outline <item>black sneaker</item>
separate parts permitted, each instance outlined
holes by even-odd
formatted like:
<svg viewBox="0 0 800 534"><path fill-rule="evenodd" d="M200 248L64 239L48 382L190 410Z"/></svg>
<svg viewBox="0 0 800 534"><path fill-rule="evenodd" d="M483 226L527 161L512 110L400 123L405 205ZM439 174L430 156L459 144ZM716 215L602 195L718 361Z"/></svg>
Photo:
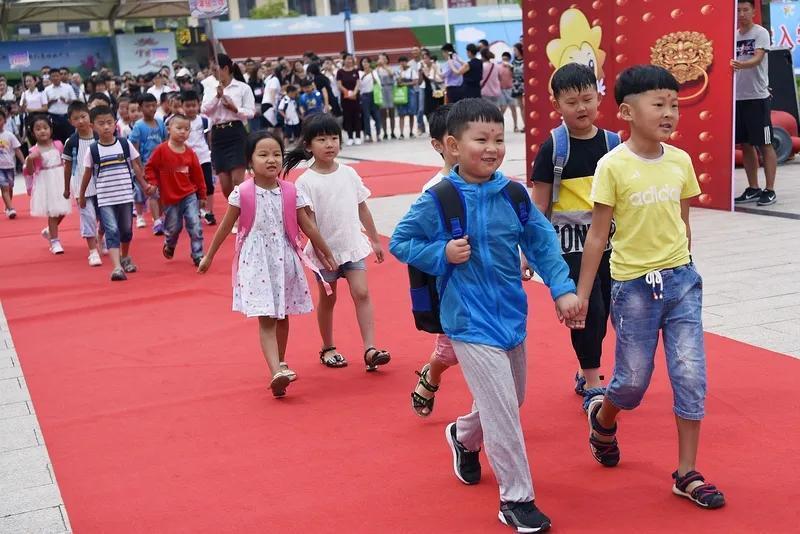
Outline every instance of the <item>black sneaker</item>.
<svg viewBox="0 0 800 534"><path fill-rule="evenodd" d="M755 188L747 187L743 193L739 196L734 199L735 203L739 204L755 202L759 200L763 191L759 188Z"/></svg>
<svg viewBox="0 0 800 534"><path fill-rule="evenodd" d="M533 500L529 502L501 502L498 518L502 523L515 529L520 533L534 533L547 531L551 526L551 520L537 508Z"/></svg>
<svg viewBox="0 0 800 534"><path fill-rule="evenodd" d="M212 225L212 226L217 224L217 222L214 214L210 212L206 212L204 217L208 225Z"/></svg>
<svg viewBox="0 0 800 534"><path fill-rule="evenodd" d="M775 191L771 190L764 189L760 194L757 202L757 206L766 206L774 204L777 202L777 197Z"/></svg>
<svg viewBox="0 0 800 534"><path fill-rule="evenodd" d="M175 249L172 247L166 244L164 244L162 249L162 253L165 258L168 259L172 259L174 256Z"/></svg>
<svg viewBox="0 0 800 534"><path fill-rule="evenodd" d="M459 480L468 485L473 485L479 483L481 476L481 468L479 460L479 451L470 451L463 446L456 438L456 423L452 422L446 428L446 438L453 455L453 464L454 472Z"/></svg>
<svg viewBox="0 0 800 534"><path fill-rule="evenodd" d="M198 267L201 262L202 258L202 256L200 257L193 257L192 260L195 267Z"/></svg>

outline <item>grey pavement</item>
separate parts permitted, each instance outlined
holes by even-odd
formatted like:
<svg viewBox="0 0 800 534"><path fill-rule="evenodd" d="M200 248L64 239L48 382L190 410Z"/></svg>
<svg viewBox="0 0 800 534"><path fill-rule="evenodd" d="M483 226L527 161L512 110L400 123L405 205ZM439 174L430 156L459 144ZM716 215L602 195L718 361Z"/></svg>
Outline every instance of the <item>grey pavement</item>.
<svg viewBox="0 0 800 534"><path fill-rule="evenodd" d="M771 206L760 207L753 203L736 206L736 212L759 214L800 220L800 155L778 167L775 189L778 197L778 202ZM735 195L740 194L748 185L746 174L742 168L735 170ZM765 185L763 170L759 170L759 184L762 189Z"/></svg>
<svg viewBox="0 0 800 534"><path fill-rule="evenodd" d="M692 213L693 255L704 278L704 323L708 331L800 359L800 254L797 239L800 223L793 215L800 216L800 161L779 168L777 187L779 204L750 213L734 213L696 209ZM41 534L72 532L68 518L4 314L0 304L0 534ZM343 148L342 161L379 160L439 166L442 159L430 148L430 138L378 143ZM379 231L388 236L417 195L399 195L369 200ZM503 169L509 175L524 178L527 168L524 153L524 135L508 132L507 153ZM743 172L737 170L737 188L745 182ZM24 182L20 179L17 184L24 190Z"/></svg>

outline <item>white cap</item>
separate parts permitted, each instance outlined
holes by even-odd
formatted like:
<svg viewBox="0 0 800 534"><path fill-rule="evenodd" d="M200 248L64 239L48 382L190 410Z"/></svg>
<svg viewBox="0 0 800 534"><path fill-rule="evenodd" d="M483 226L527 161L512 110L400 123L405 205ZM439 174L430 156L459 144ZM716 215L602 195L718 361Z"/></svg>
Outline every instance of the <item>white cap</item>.
<svg viewBox="0 0 800 534"><path fill-rule="evenodd" d="M178 78L192 78L191 73L187 68L183 67L183 68L179 69L175 77Z"/></svg>

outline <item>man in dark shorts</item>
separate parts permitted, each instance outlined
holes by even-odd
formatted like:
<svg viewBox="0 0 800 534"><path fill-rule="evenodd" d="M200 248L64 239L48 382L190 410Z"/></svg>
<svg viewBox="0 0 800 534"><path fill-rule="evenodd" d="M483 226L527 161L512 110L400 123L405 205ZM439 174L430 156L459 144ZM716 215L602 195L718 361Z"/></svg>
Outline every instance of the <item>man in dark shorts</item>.
<svg viewBox="0 0 800 534"><path fill-rule="evenodd" d="M758 206L767 206L775 203L777 199L774 189L777 161L776 153L772 145L771 100L768 84L768 61L767 50L770 45L770 34L765 28L754 23L755 7L754 0L740 0L737 6L738 31L736 37L736 59L730 62L735 71L736 111L735 127L737 144L741 144L743 152L744 165L749 185L742 194L734 199L737 204L756 202ZM766 179L766 189L760 189L758 183L758 171L759 165L758 150L761 151Z"/></svg>

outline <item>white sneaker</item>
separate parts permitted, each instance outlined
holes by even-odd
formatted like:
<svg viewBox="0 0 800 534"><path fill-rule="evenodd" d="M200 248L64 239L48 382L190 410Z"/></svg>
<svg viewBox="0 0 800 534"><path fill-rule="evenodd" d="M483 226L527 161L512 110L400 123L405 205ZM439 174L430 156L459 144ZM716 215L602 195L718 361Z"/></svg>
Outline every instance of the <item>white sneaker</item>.
<svg viewBox="0 0 800 534"><path fill-rule="evenodd" d="M139 228L143 228L147 226L146 220L145 220L144 216L137 216L136 221L136 227Z"/></svg>
<svg viewBox="0 0 800 534"><path fill-rule="evenodd" d="M10 208L5 210L6 216L10 219L15 219L17 215L16 210L12 208Z"/></svg>
<svg viewBox="0 0 800 534"><path fill-rule="evenodd" d="M50 241L50 235L49 230L48 228L44 228L41 232L41 236L45 239L49 241Z"/></svg>
<svg viewBox="0 0 800 534"><path fill-rule="evenodd" d="M352 146L354 143L353 139L348 138L346 142L346 146Z"/></svg>
<svg viewBox="0 0 800 534"><path fill-rule="evenodd" d="M90 251L88 258L89 265L93 267L102 265L102 261L100 255L96 249Z"/></svg>
<svg viewBox="0 0 800 534"><path fill-rule="evenodd" d="M50 252L55 255L59 255L64 253L64 251L63 247L58 239L53 239L50 243Z"/></svg>
<svg viewBox="0 0 800 534"><path fill-rule="evenodd" d="M359 137L355 139L355 145L362 145L363 143L363 139L360 137Z"/></svg>

